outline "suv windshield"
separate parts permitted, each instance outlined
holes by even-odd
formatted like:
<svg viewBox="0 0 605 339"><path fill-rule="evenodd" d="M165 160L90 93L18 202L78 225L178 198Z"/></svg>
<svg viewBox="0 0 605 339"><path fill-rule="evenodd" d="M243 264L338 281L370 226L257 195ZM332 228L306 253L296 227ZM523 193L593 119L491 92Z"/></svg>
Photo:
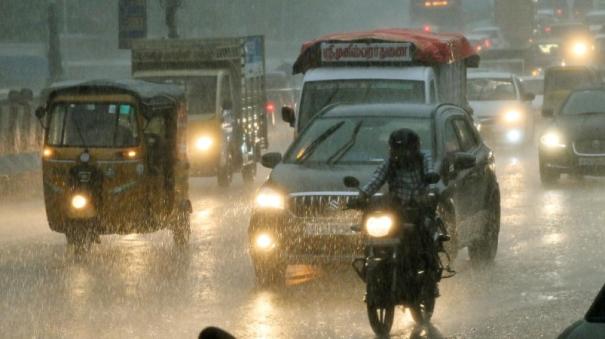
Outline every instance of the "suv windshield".
<svg viewBox="0 0 605 339"><path fill-rule="evenodd" d="M308 82L304 86L300 112L300 117L301 127L310 121L312 117L328 105L339 103L340 104L346 103L350 104L361 103L385 103L406 102L425 103L424 82L420 81L400 80L360 79L358 80L341 80Z"/></svg>
<svg viewBox="0 0 605 339"><path fill-rule="evenodd" d="M91 147L114 147L119 148L136 146L138 142L138 131L137 127L135 109L131 104L123 103L58 103L52 110L48 134L48 144L52 146Z"/></svg>
<svg viewBox="0 0 605 339"><path fill-rule="evenodd" d="M586 90L572 93L561 111L562 114L567 115L571 115L587 113L605 113L605 91L601 90Z"/></svg>
<svg viewBox="0 0 605 339"><path fill-rule="evenodd" d="M478 79L469 79L467 86L467 93L469 101L501 101L516 100L516 92L512 80L508 79L494 79L480 78Z"/></svg>
<svg viewBox="0 0 605 339"><path fill-rule="evenodd" d="M589 72L584 70L579 70L575 71L571 70L567 70L563 71L555 72L549 74L546 76L545 89L546 92L562 90L571 90L579 88L585 86L589 86L593 84L592 78Z"/></svg>
<svg viewBox="0 0 605 339"><path fill-rule="evenodd" d="M289 150L286 155L286 162L293 163L300 161L300 157L304 155L311 144L332 127L343 124L327 137L325 141L316 146L312 153L305 159L305 163L314 163L319 164L326 163L330 160L337 159L339 163L365 163L382 162L388 155L388 140L391 133L397 129L406 128L412 129L420 136L422 149L427 152L432 152L433 142L431 124L429 119L415 118L383 117L343 117L341 118L323 118L315 120L303 133ZM351 147L347 148L347 144L351 143L353 136L355 141ZM335 157L340 151L346 149L340 156Z"/></svg>

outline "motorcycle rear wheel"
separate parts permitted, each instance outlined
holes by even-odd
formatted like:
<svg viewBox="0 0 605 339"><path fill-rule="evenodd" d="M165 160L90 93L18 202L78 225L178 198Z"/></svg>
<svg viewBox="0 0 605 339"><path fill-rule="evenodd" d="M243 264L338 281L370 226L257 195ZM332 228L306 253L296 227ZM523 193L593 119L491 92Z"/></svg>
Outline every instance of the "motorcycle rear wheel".
<svg viewBox="0 0 605 339"><path fill-rule="evenodd" d="M394 316L395 306L381 307L367 305L367 309L369 321L373 331L379 337L383 337L388 336L391 330L394 320Z"/></svg>

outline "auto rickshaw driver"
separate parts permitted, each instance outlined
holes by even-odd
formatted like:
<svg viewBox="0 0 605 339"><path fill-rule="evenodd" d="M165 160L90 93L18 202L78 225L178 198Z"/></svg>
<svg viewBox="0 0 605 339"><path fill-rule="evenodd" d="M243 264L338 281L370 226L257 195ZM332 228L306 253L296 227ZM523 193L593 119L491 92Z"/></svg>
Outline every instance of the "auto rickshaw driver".
<svg viewBox="0 0 605 339"><path fill-rule="evenodd" d="M171 229L176 243L182 245L187 244L190 232L189 219L191 206L188 196L188 171L186 135L186 107L182 91L175 86L151 84L141 81L120 82L88 82L77 85L51 89L45 106L36 112L45 127L45 146L43 154L43 178L46 207L49 224L52 230L65 234L68 243L84 249L101 234L122 234L152 232L165 228Z"/></svg>

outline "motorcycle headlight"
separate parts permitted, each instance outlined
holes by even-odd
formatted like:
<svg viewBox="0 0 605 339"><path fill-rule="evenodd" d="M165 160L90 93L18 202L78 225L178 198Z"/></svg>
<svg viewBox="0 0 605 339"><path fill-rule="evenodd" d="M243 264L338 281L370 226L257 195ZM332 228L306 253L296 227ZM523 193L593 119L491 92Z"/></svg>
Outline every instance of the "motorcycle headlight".
<svg viewBox="0 0 605 339"><path fill-rule="evenodd" d="M71 202L71 204L74 209L79 210L83 209L84 208L88 205L88 198L85 196L81 194L76 194L72 197Z"/></svg>
<svg viewBox="0 0 605 339"><path fill-rule="evenodd" d="M195 143L196 148L201 151L207 151L211 148L214 143L213 139L211 137L205 136L201 136L203 137L198 138Z"/></svg>
<svg viewBox="0 0 605 339"><path fill-rule="evenodd" d="M542 136L540 140L542 145L543 145L547 148L565 148L566 146L561 135L557 132L551 131L552 132L548 132Z"/></svg>
<svg viewBox="0 0 605 339"><path fill-rule="evenodd" d="M284 195L280 193L270 189L266 188L261 190L257 195L255 199L256 207L263 209L285 209L285 199Z"/></svg>
<svg viewBox="0 0 605 339"><path fill-rule="evenodd" d="M394 224L394 219L389 215L377 215L368 217L365 224L366 230L369 235L373 237L378 237L376 238L387 236L390 232Z"/></svg>
<svg viewBox="0 0 605 339"><path fill-rule="evenodd" d="M510 110L505 113L504 118L505 122L510 123L516 123L522 120L522 116L523 117L520 111L516 110Z"/></svg>

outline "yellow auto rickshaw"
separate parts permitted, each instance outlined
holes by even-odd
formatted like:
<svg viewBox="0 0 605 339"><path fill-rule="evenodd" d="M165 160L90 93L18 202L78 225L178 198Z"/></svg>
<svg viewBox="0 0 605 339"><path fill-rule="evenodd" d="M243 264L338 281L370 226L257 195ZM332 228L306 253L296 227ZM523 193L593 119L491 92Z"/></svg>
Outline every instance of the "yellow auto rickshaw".
<svg viewBox="0 0 605 339"><path fill-rule="evenodd" d="M48 90L44 104L35 111L45 130L42 160L44 195L49 226L53 231L64 233L69 244L85 248L104 234L148 233L163 229L172 230L175 243L185 245L189 240L191 204L188 195L188 165L186 135L187 117L184 92L176 86L154 84L143 81L126 80L113 82L97 81L57 86Z"/></svg>

